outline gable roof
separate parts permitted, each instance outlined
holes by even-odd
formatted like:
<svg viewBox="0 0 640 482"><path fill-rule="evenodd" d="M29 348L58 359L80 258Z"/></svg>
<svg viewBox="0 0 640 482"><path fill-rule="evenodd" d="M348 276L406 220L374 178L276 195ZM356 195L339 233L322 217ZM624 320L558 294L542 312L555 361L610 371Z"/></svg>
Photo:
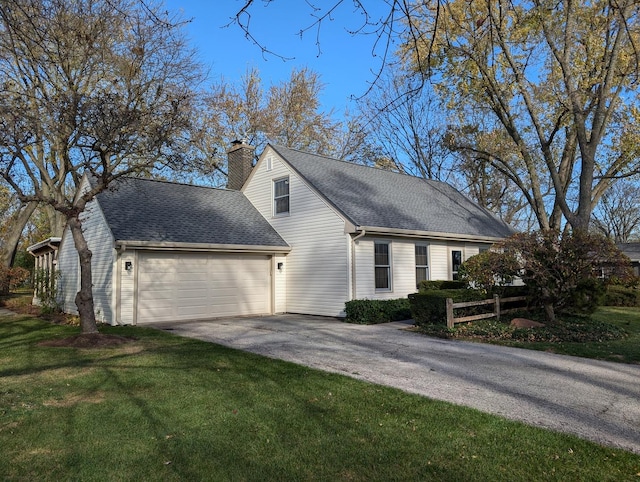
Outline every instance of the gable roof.
<svg viewBox="0 0 640 482"><path fill-rule="evenodd" d="M514 233L513 229L488 211L470 200L454 188L446 183L379 169L272 145L273 149L303 178L322 195L349 221L357 227L369 229L374 228L404 232L436 233L488 238L504 238Z"/></svg>
<svg viewBox="0 0 640 482"><path fill-rule="evenodd" d="M249 201L242 192L137 178L122 178L108 190L98 194L97 199L117 243L140 242L159 245L164 244L232 245L288 248L287 244Z"/></svg>

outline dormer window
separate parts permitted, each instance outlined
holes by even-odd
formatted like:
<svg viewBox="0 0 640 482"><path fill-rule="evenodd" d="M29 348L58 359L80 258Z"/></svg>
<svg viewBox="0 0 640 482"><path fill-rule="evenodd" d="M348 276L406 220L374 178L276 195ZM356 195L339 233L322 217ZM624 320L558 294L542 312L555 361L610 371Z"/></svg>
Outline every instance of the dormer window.
<svg viewBox="0 0 640 482"><path fill-rule="evenodd" d="M274 214L275 216L288 214L290 209L289 194L289 177L279 179L274 181Z"/></svg>

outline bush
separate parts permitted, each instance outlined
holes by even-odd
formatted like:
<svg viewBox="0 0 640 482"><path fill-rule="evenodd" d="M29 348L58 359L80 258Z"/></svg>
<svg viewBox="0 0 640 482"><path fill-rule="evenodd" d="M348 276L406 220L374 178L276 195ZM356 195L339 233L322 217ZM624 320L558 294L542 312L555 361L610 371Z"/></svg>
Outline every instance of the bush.
<svg viewBox="0 0 640 482"><path fill-rule="evenodd" d="M403 320L411 318L411 312L408 298L399 298L401 299L381 300L362 299L349 301L345 303L345 307L346 317L344 321L349 323L364 324L375 324Z"/></svg>
<svg viewBox="0 0 640 482"><path fill-rule="evenodd" d="M488 291L493 289L497 286L502 286L510 284L517 275L519 271L519 263L517 257L511 252L500 252L492 250L488 250L471 257L464 262L459 270L460 279L465 281L476 288Z"/></svg>
<svg viewBox="0 0 640 482"><path fill-rule="evenodd" d="M439 280L424 280L419 283L419 291L444 290L455 290L464 289L468 287L467 283L463 281Z"/></svg>
<svg viewBox="0 0 640 482"><path fill-rule="evenodd" d="M604 297L603 304L607 306L633 307L640 306L640 291L636 289L619 285L611 285L607 287Z"/></svg>
<svg viewBox="0 0 640 482"><path fill-rule="evenodd" d="M0 287L5 287L12 291L20 287L23 283L29 279L30 273L27 269L20 267L16 267L8 268L0 267Z"/></svg>
<svg viewBox="0 0 640 482"><path fill-rule="evenodd" d="M603 303L605 292L605 286L601 279L593 278L588 278L579 281L568 297L565 306L561 307L561 311L565 313L584 314L591 314Z"/></svg>
<svg viewBox="0 0 640 482"><path fill-rule="evenodd" d="M487 298L487 295L480 291L467 289L442 289L438 290L425 291L409 295L412 316L417 326L436 324L446 324L446 298L452 298L454 302L480 301ZM482 307L472 307L464 310L463 316L479 313Z"/></svg>

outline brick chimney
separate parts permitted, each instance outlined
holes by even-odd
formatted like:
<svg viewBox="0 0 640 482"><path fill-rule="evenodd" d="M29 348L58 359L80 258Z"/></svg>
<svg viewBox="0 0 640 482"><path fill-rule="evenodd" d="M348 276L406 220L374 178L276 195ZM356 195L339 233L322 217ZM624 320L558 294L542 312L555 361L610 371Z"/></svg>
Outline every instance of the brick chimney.
<svg viewBox="0 0 640 482"><path fill-rule="evenodd" d="M253 160L255 147L248 145L244 139L232 141L232 147L227 151L228 159L228 179L227 188L233 190L240 190L243 185L249 176L253 167Z"/></svg>

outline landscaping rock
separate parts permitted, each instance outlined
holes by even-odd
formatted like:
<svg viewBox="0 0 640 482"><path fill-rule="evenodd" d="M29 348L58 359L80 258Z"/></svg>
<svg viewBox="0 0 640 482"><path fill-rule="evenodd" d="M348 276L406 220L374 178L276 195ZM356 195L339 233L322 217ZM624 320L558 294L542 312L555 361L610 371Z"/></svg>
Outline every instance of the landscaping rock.
<svg viewBox="0 0 640 482"><path fill-rule="evenodd" d="M545 325L546 324L542 323L524 318L515 318L510 322L511 326L514 326L520 328L527 328L544 327Z"/></svg>

